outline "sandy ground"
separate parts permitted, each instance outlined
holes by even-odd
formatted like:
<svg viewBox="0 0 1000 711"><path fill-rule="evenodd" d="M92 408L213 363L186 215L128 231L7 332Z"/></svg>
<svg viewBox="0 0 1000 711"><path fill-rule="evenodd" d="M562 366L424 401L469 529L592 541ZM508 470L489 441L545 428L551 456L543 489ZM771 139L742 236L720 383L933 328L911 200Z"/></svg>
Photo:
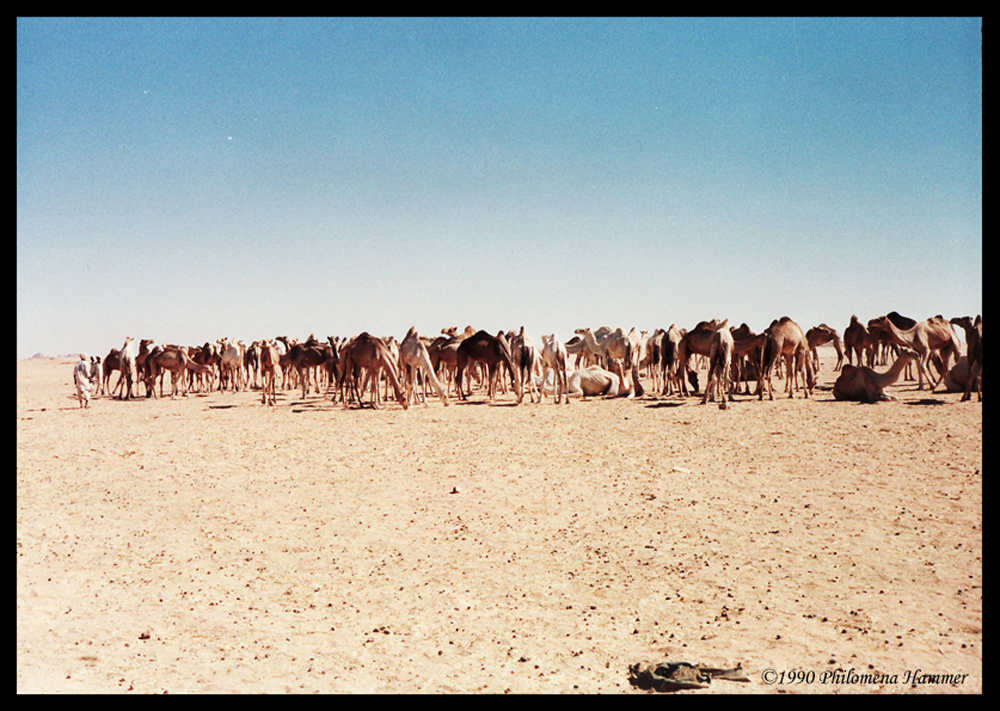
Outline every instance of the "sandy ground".
<svg viewBox="0 0 1000 711"><path fill-rule="evenodd" d="M889 389L900 401L869 406L832 400L832 350L822 349L824 363L815 399L760 401L744 396L726 411L688 399L654 397L513 406L512 394L488 404L482 394L462 405L346 411L319 396L280 391L277 408L262 407L256 391L125 402L99 397L86 412L77 408L69 359L17 361L17 688L19 692L320 692L655 693L630 686L627 666L638 661L681 660L717 666L744 665L751 682L715 681L707 690L680 693L980 693L982 689L982 405L904 382ZM924 675L966 675L950 685Z"/></svg>

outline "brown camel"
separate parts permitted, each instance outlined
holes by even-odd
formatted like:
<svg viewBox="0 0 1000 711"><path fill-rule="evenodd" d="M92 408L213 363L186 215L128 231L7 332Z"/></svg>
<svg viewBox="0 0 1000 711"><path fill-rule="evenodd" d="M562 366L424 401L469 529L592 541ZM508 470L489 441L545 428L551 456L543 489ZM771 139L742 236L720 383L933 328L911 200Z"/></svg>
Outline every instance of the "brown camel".
<svg viewBox="0 0 1000 711"><path fill-rule="evenodd" d="M842 368L844 356L841 340L837 331L824 323L809 329L806 333L806 337L813 360L813 365L815 373L819 371L819 359L817 351L817 347L831 342L837 354L838 359L834 369L836 371Z"/></svg>
<svg viewBox="0 0 1000 711"><path fill-rule="evenodd" d="M519 403L522 396L522 392L516 377L514 366L508 344L498 337L481 330L460 343L457 350L457 364L455 377L456 385L461 400L467 399L467 395L462 386L462 376L468 366L472 363L482 363L486 365L488 370L487 389L488 398L492 400L495 396L494 389L494 377L498 371L498 367L502 365L506 370L514 387Z"/></svg>
<svg viewBox="0 0 1000 711"><path fill-rule="evenodd" d="M982 315L977 315L973 321L969 316L951 318L950 323L961 326L966 333L967 355L969 372L965 389L961 401L967 401L971 399L971 387L976 386L978 401L982 401L982 385L981 380L982 358Z"/></svg>
<svg viewBox="0 0 1000 711"><path fill-rule="evenodd" d="M209 366L199 364L192 360L184 349L174 346L165 346L162 350L158 347L151 351L146 360L147 375L149 380L148 386L155 396L153 385L156 378L160 377L160 392L158 396L162 397L162 375L164 371L169 371L171 375L171 400L178 394L178 381L183 389L181 393L184 397L188 397L188 371L204 374L209 371Z"/></svg>
<svg viewBox="0 0 1000 711"><path fill-rule="evenodd" d="M102 376L101 383L96 394L106 394L111 395L110 380L113 372L120 369L120 350L113 347L103 359Z"/></svg>
<svg viewBox="0 0 1000 711"><path fill-rule="evenodd" d="M702 404L707 403L714 390L717 390L720 409L727 409L727 401L733 400L730 391L730 377L733 354L734 341L732 333L728 326L728 318L717 326L710 343L708 358L709 362L706 388L702 400Z"/></svg>
<svg viewBox="0 0 1000 711"><path fill-rule="evenodd" d="M389 348L383 340L364 331L344 345L340 352L338 371L342 390L349 387L361 406L364 386L360 392L357 387L357 382L363 374L370 379L372 388L371 402L373 409L379 409L379 395L378 388L381 374L385 374L397 400L404 409L408 409L409 404L400 384L396 367L396 363L391 354ZM344 408L348 408L348 398L342 393Z"/></svg>
<svg viewBox="0 0 1000 711"><path fill-rule="evenodd" d="M683 377L679 377L681 373L688 371L688 361L692 355L701 355L707 358L709 354L713 335L721 322L717 319L701 322L685 334L679 343L675 363L676 372L674 374L675 378L679 383L683 394L688 396L687 386Z"/></svg>
<svg viewBox="0 0 1000 711"><path fill-rule="evenodd" d="M746 383L745 393L749 395L749 380L752 375L756 375L757 385L756 394L760 395L763 388L763 368L762 363L764 347L768 337L767 333L756 334L743 322L737 329L731 329L734 341L733 354L733 389L738 391L740 382Z"/></svg>
<svg viewBox="0 0 1000 711"><path fill-rule="evenodd" d="M311 334L305 343L291 343L287 337L281 335L275 339L283 341L288 348L286 355L288 364L294 368L299 378L302 389L302 397L305 398L309 388L312 369L324 366L327 360L329 345L316 340L315 336ZM319 379L317 376L315 388L318 395L319 391Z"/></svg>
<svg viewBox="0 0 1000 711"><path fill-rule="evenodd" d="M856 315L852 315L850 323L844 332L843 342L846 348L846 355L849 363L861 366L865 364L862 357L864 355L868 365L872 365L874 358L874 349L877 343L877 336L871 334L866 326L862 324Z"/></svg>
<svg viewBox="0 0 1000 711"><path fill-rule="evenodd" d="M856 366L845 364L833 387L833 397L839 401L857 401L865 403L874 403L883 400L895 400L897 398L884 394L884 389L897 381L907 363L919 357L917 352L904 346L900 348L900 353L896 360L887 372L881 374L866 366Z"/></svg>
<svg viewBox="0 0 1000 711"><path fill-rule="evenodd" d="M540 366L540 354L535 347L532 340L525 332L523 325L516 334L512 331L507 334L507 338L520 389L519 404L523 399L523 393L527 390L531 404L537 401L541 403L541 395L532 378L537 366Z"/></svg>
<svg viewBox="0 0 1000 711"><path fill-rule="evenodd" d="M807 340L800 326L789 317L785 316L774 321L765 332L768 336L765 343L762 363L763 371L762 375L768 391L769 399L773 400L773 389L771 378L774 366L779 358L783 358L785 366L786 389L790 398L794 398L794 392L800 377L804 380L801 389L807 399L815 384L815 378L809 353ZM758 397L763 400L763 390Z"/></svg>
<svg viewBox="0 0 1000 711"><path fill-rule="evenodd" d="M923 389L925 376L930 386L931 393L940 382L940 378L936 383L929 368L930 353L935 350L940 350L943 363L943 371L948 372L950 356L960 354L960 347L950 323L939 317L933 317L921 322L917 322L912 328L902 329L895 325L888 316L881 316L868 322L869 332L881 331L886 333L890 342L913 349L918 355L916 360L918 376L918 389Z"/></svg>

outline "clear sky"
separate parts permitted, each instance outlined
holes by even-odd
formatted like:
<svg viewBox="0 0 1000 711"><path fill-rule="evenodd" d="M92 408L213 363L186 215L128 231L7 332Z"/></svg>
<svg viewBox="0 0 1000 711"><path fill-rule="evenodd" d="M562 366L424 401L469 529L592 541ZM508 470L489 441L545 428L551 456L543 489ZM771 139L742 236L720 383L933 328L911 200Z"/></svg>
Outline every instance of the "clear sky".
<svg viewBox="0 0 1000 711"><path fill-rule="evenodd" d="M894 309L910 317L973 315L982 312L982 18L544 19L236 19L17 19L17 355L104 354L130 335L186 345L228 338L403 335L411 325L427 336L451 326L544 333L568 340L576 327L689 327L716 316L761 329L786 314L806 329L823 321L843 332L853 313L866 320Z"/></svg>

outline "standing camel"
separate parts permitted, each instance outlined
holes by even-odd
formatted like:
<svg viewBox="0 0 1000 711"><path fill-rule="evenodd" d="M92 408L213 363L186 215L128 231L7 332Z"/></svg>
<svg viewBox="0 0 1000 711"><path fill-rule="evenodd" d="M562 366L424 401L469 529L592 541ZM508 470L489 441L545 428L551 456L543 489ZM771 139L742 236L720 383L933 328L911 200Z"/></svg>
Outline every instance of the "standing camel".
<svg viewBox="0 0 1000 711"><path fill-rule="evenodd" d="M824 344L832 342L834 348L838 357L834 370L837 371L842 368L844 356L841 340L837 331L824 323L809 329L806 333L806 337L813 360L814 371L818 372L820 367L819 358L817 351L817 347Z"/></svg>
<svg viewBox="0 0 1000 711"><path fill-rule="evenodd" d="M262 404L274 406L276 399L276 379L279 356L273 340L266 340L258 343L259 365L261 373L262 393Z"/></svg>
<svg viewBox="0 0 1000 711"><path fill-rule="evenodd" d="M422 381L424 390L423 403L427 406L426 395L426 386L428 381L431 383L443 405L448 406L448 400L444 388L436 376L427 348L421 340L415 327L411 327L399 346L399 358L408 376L409 396L416 402L416 388L418 375L422 375Z"/></svg>
<svg viewBox="0 0 1000 711"><path fill-rule="evenodd" d="M688 371L688 362L692 354L708 357L713 335L721 322L716 319L700 322L697 326L682 337L677 348L677 353L674 363L676 369L675 380L680 385L681 391L684 395L688 395L687 385L682 375Z"/></svg>
<svg viewBox="0 0 1000 711"><path fill-rule="evenodd" d="M968 316L951 318L951 323L962 327L966 335L967 357L969 368L969 373L964 393L961 399L962 402L970 400L972 386L976 387L978 401L982 401L982 386L981 381L982 359L982 315L977 315L974 321Z"/></svg>
<svg viewBox="0 0 1000 711"><path fill-rule="evenodd" d="M480 330L470 337L462 341L457 348L457 362L455 378L460 400L467 400L467 395L462 386L462 376L469 365L473 363L482 363L487 366L488 374L487 394L491 401L494 397L494 377L497 373L498 367L502 365L506 370L514 387L519 403L522 396L522 392L516 377L513 363L509 347L503 340L484 331Z"/></svg>
<svg viewBox="0 0 1000 711"><path fill-rule="evenodd" d="M769 399L773 400L773 387L771 381L772 371L778 358L783 358L785 366L786 390L792 399L800 376L804 381L801 387L806 398L808 398L815 384L815 378L809 353L808 342L800 326L786 316L772 322L765 332L768 336L764 346L763 367L763 377L768 390ZM763 400L763 391L758 397Z"/></svg>
<svg viewBox="0 0 1000 711"><path fill-rule="evenodd" d="M378 389L380 376L384 373L398 401L405 411L409 404L400 385L395 361L392 357L389 348L383 340L364 331L342 347L340 354L340 360L338 368L342 390L347 386L355 393L360 406L362 402L363 392L357 390L357 379L366 371L365 377L370 379L372 388L371 402L374 409L380 408L378 402L379 396ZM348 408L348 398L342 393L344 408Z"/></svg>
<svg viewBox="0 0 1000 711"><path fill-rule="evenodd" d="M932 392L941 381L934 382L929 366L931 351L940 350L943 363L943 372L947 372L951 355L957 356L961 350L950 323L939 317L933 317L921 322L916 322L912 328L902 329L895 325L888 316L881 316L868 322L868 329L872 332L884 332L891 343L912 348L917 354L918 389L923 389L925 376Z"/></svg>
<svg viewBox="0 0 1000 711"><path fill-rule="evenodd" d="M719 408L727 409L727 400L732 402L732 396L730 390L730 372L733 356L734 340L726 319L717 326L710 343L708 358L709 362L706 388L702 400L702 404L706 404L713 393L713 386L718 390Z"/></svg>
<svg viewBox="0 0 1000 711"><path fill-rule="evenodd" d="M564 395L566 404L569 404L567 369L568 354L565 347L554 334L542 336L543 347L542 352L542 359L546 369L552 369L554 373L554 395L555 403L559 405ZM543 369L542 388L543 397L545 386L546 374Z"/></svg>
<svg viewBox="0 0 1000 711"><path fill-rule="evenodd" d="M120 399L126 400L134 397L133 392L133 387L137 376L136 363L137 345L135 344L133 336L127 336L119 353L120 363L120 375L117 383L115 387L115 391L122 387Z"/></svg>
<svg viewBox="0 0 1000 711"><path fill-rule="evenodd" d="M862 355L866 358L868 365L874 365L874 350L877 343L877 337L871 334L866 326L862 324L856 315L852 315L849 326L845 329L843 338L848 362L860 366L865 365Z"/></svg>

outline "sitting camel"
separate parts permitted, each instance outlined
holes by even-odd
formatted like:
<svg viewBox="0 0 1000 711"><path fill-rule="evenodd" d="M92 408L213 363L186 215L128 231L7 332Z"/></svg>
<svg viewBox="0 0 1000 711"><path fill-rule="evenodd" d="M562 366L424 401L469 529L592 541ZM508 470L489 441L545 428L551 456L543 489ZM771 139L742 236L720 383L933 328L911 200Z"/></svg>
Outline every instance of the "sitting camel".
<svg viewBox="0 0 1000 711"><path fill-rule="evenodd" d="M407 375L408 389L408 397L416 401L416 388L418 375L422 374L422 380L424 387L424 394L423 401L426 406L426 386L428 381L431 383L443 405L448 406L448 400L444 388L436 376L426 347L420 338L415 327L411 327L399 346L399 358Z"/></svg>
<svg viewBox="0 0 1000 711"><path fill-rule="evenodd" d="M596 365L570 371L567 377L567 397L580 397L584 398L602 396L609 398L617 397L620 392L620 386L623 381L617 374Z"/></svg>
<svg viewBox="0 0 1000 711"><path fill-rule="evenodd" d="M865 403L874 403L883 400L896 400L896 398L884 394L884 389L897 381L907 363L918 358L919 354L915 351L906 347L901 347L899 356L887 372L881 374L866 366L856 366L845 364L833 387L833 397L839 401L857 401Z"/></svg>
<svg viewBox="0 0 1000 711"><path fill-rule="evenodd" d="M603 327L595 333L589 328L576 329L575 333L583 337L590 351L599 358L605 359L606 366L616 362L620 363L621 379L619 391L628 392L630 398L643 395L643 390L638 378L638 354L632 339L619 328L612 332L607 327ZM632 381L632 387L626 387L625 378L625 372L630 372Z"/></svg>

